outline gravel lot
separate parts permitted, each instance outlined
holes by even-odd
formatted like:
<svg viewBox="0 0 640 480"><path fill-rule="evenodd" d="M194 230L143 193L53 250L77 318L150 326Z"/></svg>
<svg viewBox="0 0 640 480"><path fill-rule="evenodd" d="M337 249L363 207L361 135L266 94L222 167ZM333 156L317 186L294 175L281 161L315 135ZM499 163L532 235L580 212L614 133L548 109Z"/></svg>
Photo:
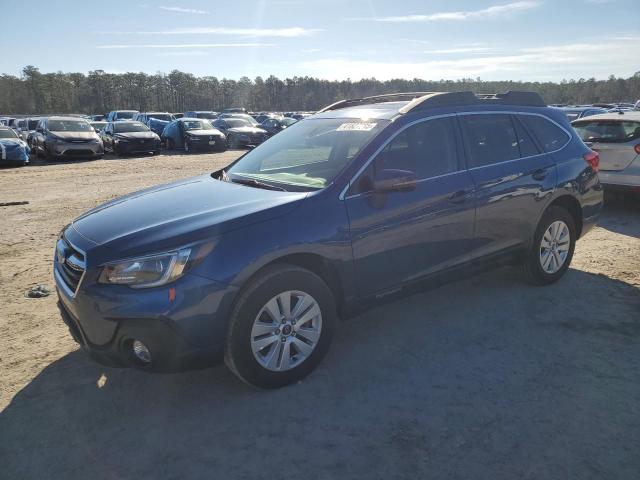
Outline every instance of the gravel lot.
<svg viewBox="0 0 640 480"><path fill-rule="evenodd" d="M160 375L100 367L78 350L59 317L54 295L39 299L25 298L25 291L39 283L52 287L51 260L55 237L63 225L82 212L102 202L140 188L217 169L235 158L239 152L207 155L170 155L36 166L0 171L0 202L26 201L30 204L0 208L0 479L244 478L359 479L395 478L490 479L639 479L640 466L640 204L630 200L608 201L601 225L578 243L572 267L560 283L543 289L522 284L517 270L505 268L385 304L343 324L323 365L303 383L268 393L247 388L222 366L182 374Z"/></svg>

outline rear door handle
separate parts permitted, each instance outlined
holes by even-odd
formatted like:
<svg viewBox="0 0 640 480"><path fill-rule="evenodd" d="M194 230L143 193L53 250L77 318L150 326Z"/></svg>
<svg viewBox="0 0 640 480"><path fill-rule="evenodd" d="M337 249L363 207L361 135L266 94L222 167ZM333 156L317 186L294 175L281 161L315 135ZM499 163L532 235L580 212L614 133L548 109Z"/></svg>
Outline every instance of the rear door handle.
<svg viewBox="0 0 640 480"><path fill-rule="evenodd" d="M538 169L532 173L532 175L533 179L537 180L541 180L545 179L548 173L548 169L544 168L545 169Z"/></svg>
<svg viewBox="0 0 640 480"><path fill-rule="evenodd" d="M472 190L459 190L449 195L448 200L452 203L464 203L472 193Z"/></svg>

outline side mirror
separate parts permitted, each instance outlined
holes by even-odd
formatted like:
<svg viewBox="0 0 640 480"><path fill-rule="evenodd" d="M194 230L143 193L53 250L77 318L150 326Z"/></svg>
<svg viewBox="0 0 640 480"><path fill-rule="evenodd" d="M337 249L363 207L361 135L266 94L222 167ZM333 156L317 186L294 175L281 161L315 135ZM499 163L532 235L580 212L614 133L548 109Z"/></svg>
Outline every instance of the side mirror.
<svg viewBox="0 0 640 480"><path fill-rule="evenodd" d="M380 193L403 192L407 192L415 190L417 181L415 173L407 170L387 169L383 169L376 174L373 183L373 190Z"/></svg>
<svg viewBox="0 0 640 480"><path fill-rule="evenodd" d="M22 133L19 133L18 135L19 139L24 140L24 137Z"/></svg>

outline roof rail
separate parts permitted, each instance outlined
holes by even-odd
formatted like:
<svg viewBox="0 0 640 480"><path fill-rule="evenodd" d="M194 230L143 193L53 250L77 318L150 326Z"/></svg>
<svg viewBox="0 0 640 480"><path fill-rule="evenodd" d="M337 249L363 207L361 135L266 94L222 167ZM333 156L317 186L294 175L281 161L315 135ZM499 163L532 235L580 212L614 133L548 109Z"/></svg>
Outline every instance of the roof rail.
<svg viewBox="0 0 640 480"><path fill-rule="evenodd" d="M543 107L547 105L537 92L514 91L498 94L475 94L470 91L461 91L459 92L415 92L380 95L355 99L342 100L321 109L318 113L361 105L408 100L408 103L398 110L400 114L404 114L425 108L467 105L480 105L485 103L511 105Z"/></svg>

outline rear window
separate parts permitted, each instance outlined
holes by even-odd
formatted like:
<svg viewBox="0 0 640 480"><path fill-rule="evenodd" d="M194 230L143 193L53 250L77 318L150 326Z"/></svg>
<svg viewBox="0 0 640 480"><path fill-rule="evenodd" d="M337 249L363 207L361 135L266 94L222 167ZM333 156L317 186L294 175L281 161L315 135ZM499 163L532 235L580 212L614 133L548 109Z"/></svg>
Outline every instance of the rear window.
<svg viewBox="0 0 640 480"><path fill-rule="evenodd" d="M623 143L640 138L640 122L630 121L606 120L591 120L577 123L573 125L576 131L582 140L586 142L615 143Z"/></svg>
<svg viewBox="0 0 640 480"><path fill-rule="evenodd" d="M518 117L525 125L530 132L534 135L545 152L552 152L560 149L565 146L570 139L569 135L561 128L549 120L541 116L533 115L518 115Z"/></svg>

